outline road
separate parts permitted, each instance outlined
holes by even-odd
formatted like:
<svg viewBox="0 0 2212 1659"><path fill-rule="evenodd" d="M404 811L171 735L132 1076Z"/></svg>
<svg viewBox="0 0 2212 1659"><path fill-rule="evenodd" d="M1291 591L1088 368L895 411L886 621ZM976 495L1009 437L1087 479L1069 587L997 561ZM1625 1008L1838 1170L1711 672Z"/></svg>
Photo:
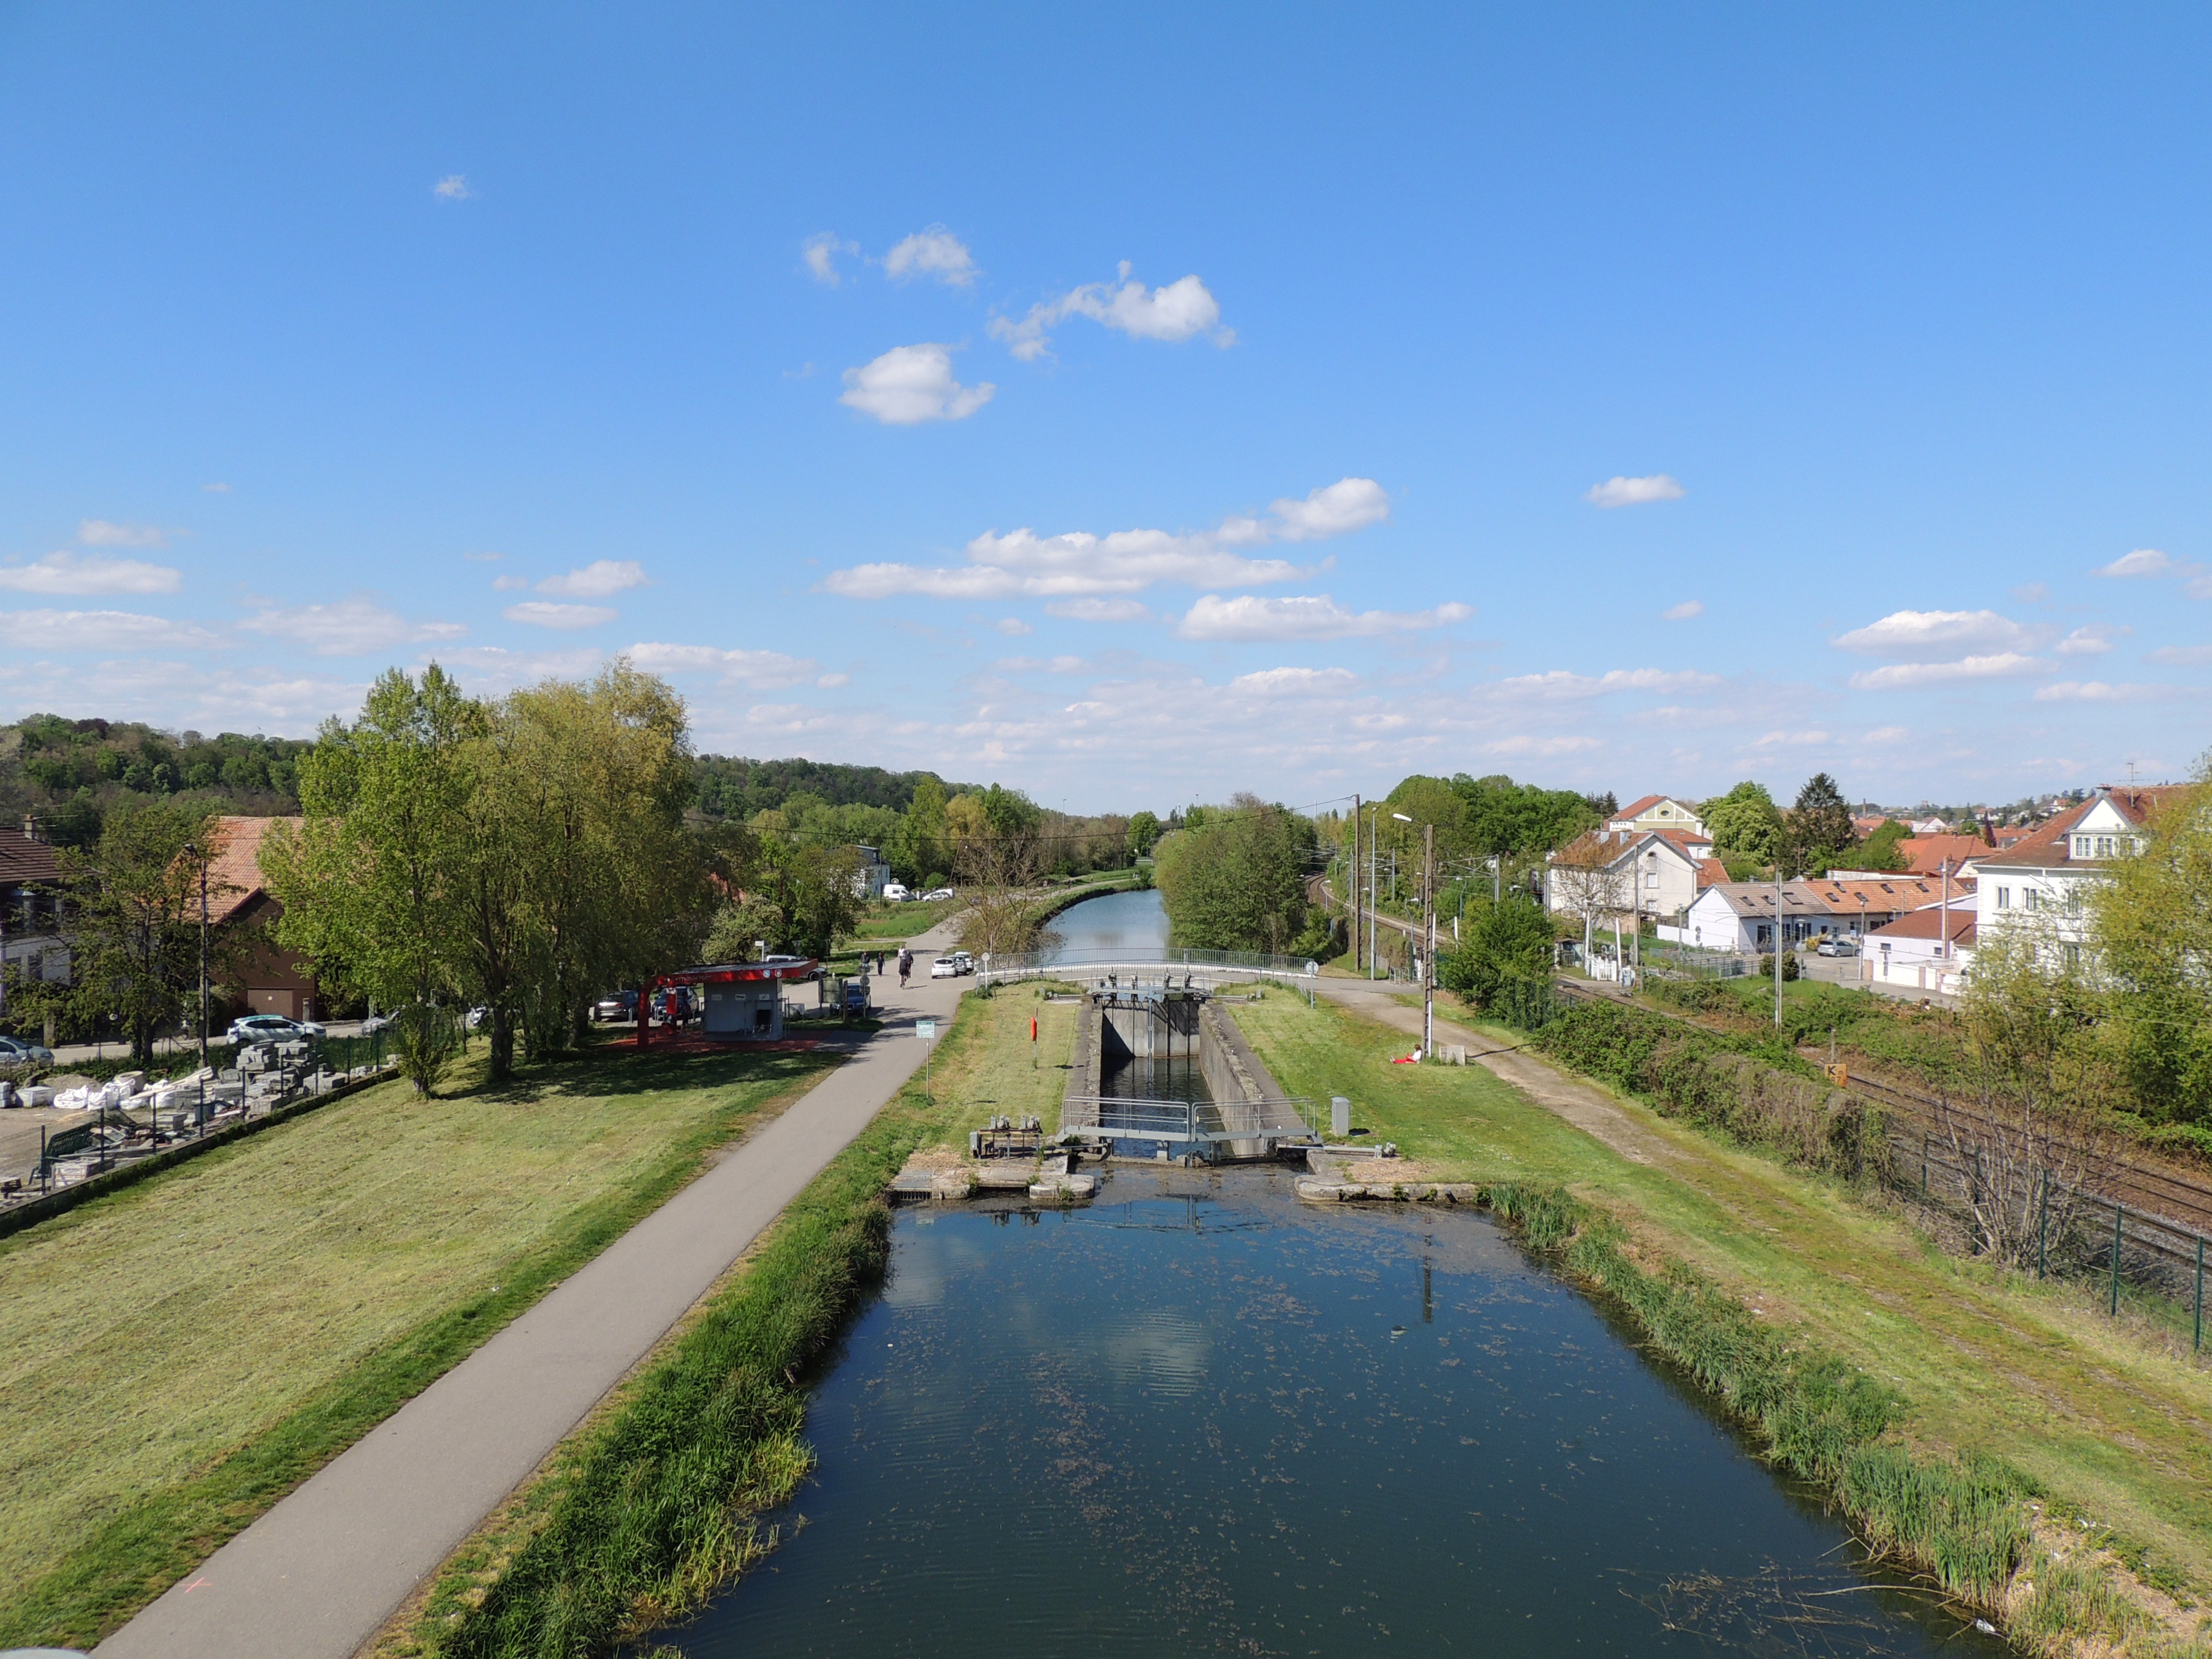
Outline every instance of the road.
<svg viewBox="0 0 2212 1659"><path fill-rule="evenodd" d="M854 1038L848 1059L783 1114L723 1154L719 1163L255 1522L99 1647L100 1659L348 1659L654 1345L899 1089L924 1056L913 1031L915 1017L949 1017L970 981L920 981L906 991L880 981L884 1028ZM951 944L933 932L926 949Z"/></svg>

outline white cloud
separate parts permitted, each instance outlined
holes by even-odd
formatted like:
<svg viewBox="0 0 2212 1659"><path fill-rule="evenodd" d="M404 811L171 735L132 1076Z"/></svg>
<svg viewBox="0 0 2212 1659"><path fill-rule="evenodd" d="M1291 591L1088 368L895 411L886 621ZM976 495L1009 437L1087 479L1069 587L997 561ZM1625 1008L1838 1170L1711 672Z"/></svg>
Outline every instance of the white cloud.
<svg viewBox="0 0 2212 1659"><path fill-rule="evenodd" d="M844 672L820 674L813 682L818 689L834 689L844 686L850 683L851 677Z"/></svg>
<svg viewBox="0 0 2212 1659"><path fill-rule="evenodd" d="M904 238L890 250L883 261L886 275L896 280L926 275L951 286L969 286L979 273L969 249L939 223Z"/></svg>
<svg viewBox="0 0 2212 1659"><path fill-rule="evenodd" d="M1556 757L1602 748L1601 741L1593 737L1577 735L1540 737L1521 735L1480 744L1480 753L1502 757Z"/></svg>
<svg viewBox="0 0 2212 1659"><path fill-rule="evenodd" d="M1304 500L1278 499L1270 507L1277 523L1273 529L1256 521L1241 520L1238 525L1251 524L1261 533L1257 539L1295 542L1323 539L1350 532L1388 519L1389 497L1376 480L1350 476L1333 484L1313 490Z"/></svg>
<svg viewBox="0 0 2212 1659"><path fill-rule="evenodd" d="M2015 586L2010 590L2013 598L2023 603L2039 604L2048 601L2051 597L2051 591L2046 584L2036 582Z"/></svg>
<svg viewBox="0 0 2212 1659"><path fill-rule="evenodd" d="M2158 647L2147 653L2148 660L2162 664L2183 665L2202 665L2212 663L2212 645L2197 645L2193 646Z"/></svg>
<svg viewBox="0 0 2212 1659"><path fill-rule="evenodd" d="M200 487L204 493L222 494L232 493L233 487L228 483L216 482L204 484Z"/></svg>
<svg viewBox="0 0 2212 1659"><path fill-rule="evenodd" d="M574 598L599 599L647 584L640 562L599 560L578 569L542 580L537 586L539 592Z"/></svg>
<svg viewBox="0 0 2212 1659"><path fill-rule="evenodd" d="M1704 614L1705 607L1701 601L1689 600L1669 608L1661 613L1663 620L1681 621L1693 619Z"/></svg>
<svg viewBox="0 0 2212 1659"><path fill-rule="evenodd" d="M1009 673L1041 672L1063 674L1086 672L1091 665L1085 658L1072 654L1060 654L1048 659L1039 659L1024 657L1001 659L993 664L994 671Z"/></svg>
<svg viewBox="0 0 2212 1659"><path fill-rule="evenodd" d="M2139 548L2096 569L2092 574L2109 578L2152 578L2179 573L2188 568L2160 550Z"/></svg>
<svg viewBox="0 0 2212 1659"><path fill-rule="evenodd" d="M1512 695L1534 696L1547 700L1581 699L1620 691L1679 692L1708 690L1722 684L1722 677L1698 671L1664 671L1654 668L1609 671L1599 676L1584 676L1565 670L1507 678L1497 683L1498 689Z"/></svg>
<svg viewBox="0 0 2212 1659"><path fill-rule="evenodd" d="M810 272L815 280L833 287L840 283L842 276L834 262L840 254L857 254L858 244L839 239L833 234L824 232L809 238L802 246L802 256Z"/></svg>
<svg viewBox="0 0 2212 1659"><path fill-rule="evenodd" d="M1292 665L1239 675L1229 683L1228 690L1264 696L1310 696L1344 691L1357 684L1358 676L1342 668L1316 669Z"/></svg>
<svg viewBox="0 0 2212 1659"><path fill-rule="evenodd" d="M2094 680L2084 682L2064 681L2041 687L2034 694L2035 702L2128 702L2158 700L2173 695L2171 688L2139 684L2113 684Z"/></svg>
<svg viewBox="0 0 2212 1659"><path fill-rule="evenodd" d="M2015 653L1995 653L1947 662L1892 664L1873 671L1854 674L1849 683L1852 689L1871 690L1903 690L1943 684L2021 676L2042 672L2046 665L2040 659Z"/></svg>
<svg viewBox="0 0 2212 1659"><path fill-rule="evenodd" d="M495 578L493 586L495 592L526 591L531 585L527 578L520 575L503 574Z"/></svg>
<svg viewBox="0 0 2212 1659"><path fill-rule="evenodd" d="M518 623L557 629L569 629L596 626L614 619L619 613L612 607L527 601L507 607L501 613L506 619Z"/></svg>
<svg viewBox="0 0 2212 1659"><path fill-rule="evenodd" d="M1601 508L1616 508L1633 505L1678 499L1686 493L1673 477L1662 473L1641 477L1616 476L1590 489L1584 498Z"/></svg>
<svg viewBox="0 0 2212 1659"><path fill-rule="evenodd" d="M457 173L441 178L432 188L433 196L442 201L457 202L471 198L474 193L470 187L465 175Z"/></svg>
<svg viewBox="0 0 2212 1659"><path fill-rule="evenodd" d="M2116 639L2134 632L2131 627L2100 623L2086 625L2075 630L2057 643L2056 649L2060 655L2098 654L2109 651Z"/></svg>
<svg viewBox="0 0 2212 1659"><path fill-rule="evenodd" d="M1006 636L1018 636L1029 635L1034 631L1031 625L1018 617L1008 617L1000 619L992 624L996 632Z"/></svg>
<svg viewBox="0 0 2212 1659"><path fill-rule="evenodd" d="M81 556L64 550L27 565L0 568L0 589L51 595L96 595L162 593L178 592L182 577L177 569L138 561Z"/></svg>
<svg viewBox="0 0 2212 1659"><path fill-rule="evenodd" d="M950 347L927 343L894 348L863 367L845 371L840 402L887 424L908 425L939 420L953 421L968 417L990 401L996 389L994 384L983 381L972 387L963 386L952 376Z"/></svg>
<svg viewBox="0 0 2212 1659"><path fill-rule="evenodd" d="M1210 593L1199 599L1178 626L1177 632L1187 639L1216 641L1315 641L1372 636L1432 628L1460 622L1473 615L1472 607L1452 602L1420 613L1351 612L1327 595L1268 598L1246 594L1229 600Z"/></svg>
<svg viewBox="0 0 2212 1659"><path fill-rule="evenodd" d="M1839 635L1831 642L1837 647L1868 654L1913 657L1980 647L2033 648L2039 641L2048 638L1990 610L1971 611L1898 611L1867 626Z"/></svg>
<svg viewBox="0 0 2212 1659"><path fill-rule="evenodd" d="M116 523L95 519L81 520L76 538L83 545L143 548L161 547L166 544L168 532L156 526Z"/></svg>
<svg viewBox="0 0 2212 1659"><path fill-rule="evenodd" d="M153 649L207 649L221 647L228 643L220 635L198 624L166 617L109 611L34 610L0 613L0 648L67 652L141 651Z"/></svg>
<svg viewBox="0 0 2212 1659"><path fill-rule="evenodd" d="M1916 735L1912 728L1900 726L1887 726L1871 730L1865 734L1865 741L1869 743L1886 744L1902 742Z"/></svg>
<svg viewBox="0 0 2212 1659"><path fill-rule="evenodd" d="M1753 750L1826 744L1831 741L1830 734L1826 730L1811 730L1793 732L1786 730L1776 730L1767 732L1752 742L1751 746Z"/></svg>
<svg viewBox="0 0 2212 1659"><path fill-rule="evenodd" d="M842 684L846 676L821 676L818 662L771 651L664 643L639 643L624 653L637 667L653 673L712 673L726 684L737 684L757 690L779 689L812 682L821 684Z"/></svg>
<svg viewBox="0 0 2212 1659"><path fill-rule="evenodd" d="M308 648L318 654L337 656L366 655L386 651L404 644L452 639L463 635L466 630L459 624L437 622L413 623L369 599L357 596L330 604L264 609L238 623L240 629Z"/></svg>
<svg viewBox="0 0 2212 1659"><path fill-rule="evenodd" d="M1014 357L1028 362L1048 355L1051 344L1048 331L1069 316L1084 316L1135 338L1180 342L1210 329L1215 343L1224 348L1235 343L1234 331L1219 325L1219 304L1195 273L1151 290L1130 277L1130 264L1121 263L1118 284L1096 283L1081 286L1052 300L1038 303L1019 321L996 316L988 325L992 336L1006 343Z"/></svg>
<svg viewBox="0 0 2212 1659"><path fill-rule="evenodd" d="M1304 579L1322 567L1300 567L1282 560L1250 558L1231 550L1279 541L1312 540L1348 532L1388 517L1388 494L1371 479L1348 477L1298 500L1278 499L1267 518L1232 517L1210 532L1132 530L1099 535L1082 531L1042 538L1027 527L1002 535L988 532L968 543L969 566L947 568L877 562L834 573L823 584L827 591L854 598L877 599L907 593L974 600L1026 596L1067 600L1081 596L1134 593L1161 581L1208 587L1241 587ZM1061 610L1047 607L1053 614L1087 620L1134 620L1143 610Z"/></svg>
<svg viewBox="0 0 2212 1659"><path fill-rule="evenodd" d="M1141 602L1128 599L1080 599L1056 601L1044 605L1047 613L1059 618L1098 623L1124 623L1147 620L1152 613Z"/></svg>

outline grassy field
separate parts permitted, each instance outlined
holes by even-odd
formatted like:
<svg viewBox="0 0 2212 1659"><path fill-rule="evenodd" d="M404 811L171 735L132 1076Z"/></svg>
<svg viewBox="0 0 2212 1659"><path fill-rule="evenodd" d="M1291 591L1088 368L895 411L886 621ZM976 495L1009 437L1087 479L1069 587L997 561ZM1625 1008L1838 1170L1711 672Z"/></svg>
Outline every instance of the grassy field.
<svg viewBox="0 0 2212 1659"><path fill-rule="evenodd" d="M2101 1528L2141 1576L2202 1601L2212 1589L2212 1376L2155 1330L2106 1320L2086 1292L2004 1274L1942 1253L1903 1219L1867 1204L1839 1183L1801 1174L1753 1151L1733 1148L1617 1097L1601 1141L1481 1067L1392 1067L1405 1036L1336 1008L1275 995L1236 1013L1286 1091L1320 1099L1342 1093L1355 1102L1354 1121L1445 1178L1554 1181L1623 1220L1632 1237L1696 1268L1767 1318L1795 1323L1905 1397L1905 1436L1916 1444L2002 1457L2039 1483L2058 1509ZM1472 1027L1499 1048L1521 1040L1506 1030Z"/></svg>
<svg viewBox="0 0 2212 1659"><path fill-rule="evenodd" d="M797 1054L646 1058L606 1052L527 1073L513 1086L416 1103L397 1082L347 1099L288 1127L244 1141L0 1243L0 1640L91 1642L598 1251L700 1169L703 1155L815 1080L835 1058Z"/></svg>
<svg viewBox="0 0 2212 1659"><path fill-rule="evenodd" d="M807 1190L708 1298L558 1451L547 1469L471 1539L370 1650L375 1659L538 1659L599 1651L684 1616L774 1546L751 1517L786 1500L811 1468L811 1455L799 1438L806 1366L833 1340L854 1294L883 1266L889 1220L882 1194L890 1179L917 1150L964 1148L967 1133L996 1115L1056 1117L1077 1009L1044 1004L1038 988L965 996L935 1055L928 1091L919 1074Z"/></svg>

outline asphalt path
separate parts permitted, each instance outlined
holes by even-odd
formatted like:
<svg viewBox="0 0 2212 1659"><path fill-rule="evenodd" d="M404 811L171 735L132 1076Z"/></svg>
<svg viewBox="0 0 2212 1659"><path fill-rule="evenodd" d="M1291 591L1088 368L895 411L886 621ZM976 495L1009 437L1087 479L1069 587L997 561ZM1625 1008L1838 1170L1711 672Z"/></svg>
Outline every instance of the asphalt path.
<svg viewBox="0 0 2212 1659"><path fill-rule="evenodd" d="M950 1017L971 980L918 981L903 993L891 978L878 981L883 1028L856 1042L848 1060L795 1103L723 1154L719 1163L233 1540L96 1649L102 1659L349 1659L411 1593L543 1460L892 1097L924 1057L915 1019ZM949 943L931 934L927 951Z"/></svg>

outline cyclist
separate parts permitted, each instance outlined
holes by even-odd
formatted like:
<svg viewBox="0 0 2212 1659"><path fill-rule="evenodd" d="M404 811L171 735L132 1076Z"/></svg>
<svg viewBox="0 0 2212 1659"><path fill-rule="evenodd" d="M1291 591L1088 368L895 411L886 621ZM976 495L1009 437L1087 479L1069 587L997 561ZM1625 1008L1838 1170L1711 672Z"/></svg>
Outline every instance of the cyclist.
<svg viewBox="0 0 2212 1659"><path fill-rule="evenodd" d="M907 987L914 959L910 949L902 947L899 952L898 965L900 985L902 989Z"/></svg>

